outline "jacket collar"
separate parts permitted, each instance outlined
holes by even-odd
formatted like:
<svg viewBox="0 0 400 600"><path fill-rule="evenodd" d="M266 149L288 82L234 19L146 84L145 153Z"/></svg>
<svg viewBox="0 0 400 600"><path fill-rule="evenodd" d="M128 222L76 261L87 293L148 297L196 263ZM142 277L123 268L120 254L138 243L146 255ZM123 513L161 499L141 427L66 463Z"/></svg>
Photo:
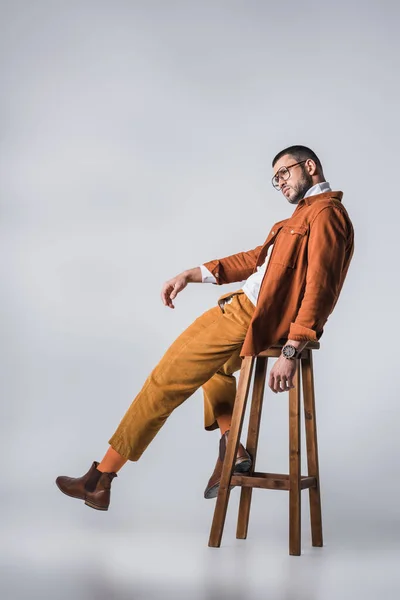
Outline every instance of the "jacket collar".
<svg viewBox="0 0 400 600"><path fill-rule="evenodd" d="M315 202L321 200L335 199L340 201L342 201L343 193L342 191L327 191L304 198L300 200L297 206L301 206L301 205L305 204L309 206Z"/></svg>

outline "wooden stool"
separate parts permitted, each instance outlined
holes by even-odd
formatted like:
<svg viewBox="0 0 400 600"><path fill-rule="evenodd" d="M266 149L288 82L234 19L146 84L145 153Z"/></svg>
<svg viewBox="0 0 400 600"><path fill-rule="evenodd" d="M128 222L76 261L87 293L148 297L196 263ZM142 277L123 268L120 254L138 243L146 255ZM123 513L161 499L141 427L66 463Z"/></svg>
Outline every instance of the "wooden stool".
<svg viewBox="0 0 400 600"><path fill-rule="evenodd" d="M241 493L236 538L245 540L247 536L251 502L253 488L259 488L289 491L289 554L299 556L301 552L301 490L309 488L312 546L323 547L318 457L312 351L320 347L319 342L309 342L296 360L297 367L293 382L295 387L289 390L289 474L281 474L256 472L255 467L268 358L279 357L285 341L281 340L277 344L255 356L244 357L242 363L229 436L209 540L209 547L220 547L230 493L230 485L242 487ZM253 460L251 469L248 473L236 475L232 473L240 439L254 361L256 361L252 400L250 413L246 448ZM301 477L300 427L300 364L302 377L307 453L308 475Z"/></svg>

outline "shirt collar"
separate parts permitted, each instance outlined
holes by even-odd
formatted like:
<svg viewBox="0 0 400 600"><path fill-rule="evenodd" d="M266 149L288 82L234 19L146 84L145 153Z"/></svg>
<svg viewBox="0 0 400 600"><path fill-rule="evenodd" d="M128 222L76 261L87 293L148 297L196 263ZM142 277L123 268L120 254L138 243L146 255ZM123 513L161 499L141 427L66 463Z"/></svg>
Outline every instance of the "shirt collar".
<svg viewBox="0 0 400 600"><path fill-rule="evenodd" d="M304 196L304 198L321 193L328 191L331 191L331 188L329 182L324 181L316 184L310 188L309 189Z"/></svg>
<svg viewBox="0 0 400 600"><path fill-rule="evenodd" d="M324 181L316 184L310 188L306 193L302 200L300 200L297 206L302 206L305 204L310 205L316 201L325 199L334 198L340 201L342 201L343 192L339 191L332 191L329 182Z"/></svg>

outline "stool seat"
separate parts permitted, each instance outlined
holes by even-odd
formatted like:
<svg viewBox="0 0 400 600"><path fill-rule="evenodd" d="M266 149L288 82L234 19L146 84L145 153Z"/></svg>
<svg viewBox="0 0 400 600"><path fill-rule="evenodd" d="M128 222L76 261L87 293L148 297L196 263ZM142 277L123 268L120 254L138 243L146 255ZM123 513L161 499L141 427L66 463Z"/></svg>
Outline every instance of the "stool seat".
<svg viewBox="0 0 400 600"><path fill-rule="evenodd" d="M280 356L282 348L288 340L281 340L255 356L243 357L238 386L219 488L209 540L209 547L220 547L229 499L231 486L241 487L241 492L236 537L240 539L247 539L252 492L253 488L289 491L289 554L299 556L301 552L301 490L309 489L312 546L323 547L319 470L312 351L320 348L319 342L308 342L306 346L295 359L297 368L293 379L294 387L289 392L289 473L285 474L255 471L268 359ZM254 364L255 370L246 448L252 458L252 466L248 473L233 474L234 466L241 433ZM306 436L308 474L302 476L300 468L301 462L300 433L300 405L301 401L300 382L300 372L302 381Z"/></svg>
<svg viewBox="0 0 400 600"><path fill-rule="evenodd" d="M287 342L287 340L280 340L274 344L267 349L263 351L256 355L258 357L278 357L281 353L282 348ZM309 350L316 349L320 349L320 342L308 342L306 348ZM298 355L300 359L302 352Z"/></svg>

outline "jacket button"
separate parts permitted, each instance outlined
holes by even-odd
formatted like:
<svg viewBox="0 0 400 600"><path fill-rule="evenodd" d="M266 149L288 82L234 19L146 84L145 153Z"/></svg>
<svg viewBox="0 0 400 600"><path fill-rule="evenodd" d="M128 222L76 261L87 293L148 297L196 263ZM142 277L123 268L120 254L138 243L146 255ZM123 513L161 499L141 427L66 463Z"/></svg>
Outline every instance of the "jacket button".
<svg viewBox="0 0 400 600"><path fill-rule="evenodd" d="M291 230L291 234L294 234L294 230Z"/></svg>
<svg viewBox="0 0 400 600"><path fill-rule="evenodd" d="M215 277L218 278L219 276L218 272L217 274L216 272Z"/></svg>
<svg viewBox="0 0 400 600"><path fill-rule="evenodd" d="M273 231L271 231L272 236L275 232Z"/></svg>

